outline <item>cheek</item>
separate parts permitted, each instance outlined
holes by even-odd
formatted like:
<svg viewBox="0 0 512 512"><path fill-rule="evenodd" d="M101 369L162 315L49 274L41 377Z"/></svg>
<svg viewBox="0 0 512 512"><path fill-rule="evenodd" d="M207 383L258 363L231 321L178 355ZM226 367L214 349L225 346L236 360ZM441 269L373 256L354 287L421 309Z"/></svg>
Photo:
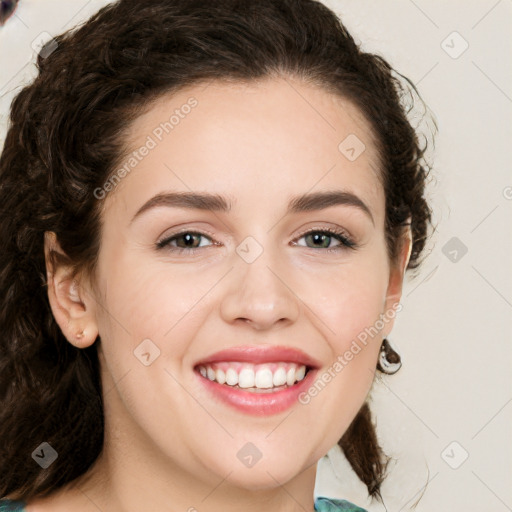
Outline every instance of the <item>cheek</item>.
<svg viewBox="0 0 512 512"><path fill-rule="evenodd" d="M376 333L375 328L384 309L387 286L386 266L376 260L366 265L360 264L342 266L334 272L332 268L325 272L324 276L318 275L313 278L304 279L300 296L307 298L307 304L319 319L323 325L322 331L330 342L332 349L337 354L345 352L353 339L364 338L364 333L371 332L372 337L379 338ZM327 283L320 287L319 283Z"/></svg>
<svg viewBox="0 0 512 512"><path fill-rule="evenodd" d="M328 351L325 366L321 368L315 381L302 402L311 408L320 423L325 425L325 438L337 441L346 430L368 395L374 379L382 336L378 327L382 312L386 286L375 286L381 279L378 275L368 273L365 279L352 277L351 273L339 278L344 282L331 278L329 291L321 293L310 291L311 306L321 321L316 324L322 327Z"/></svg>
<svg viewBox="0 0 512 512"><path fill-rule="evenodd" d="M105 260L103 268L99 269L105 292L99 328L107 359L118 367L116 373L138 364L134 356L140 344L149 339L154 343L160 358L160 363L171 358L178 361L186 352L190 340L200 327L203 320L200 314L208 297L208 293L223 275L223 271L204 272L186 271L178 265L164 264L160 261L149 261L132 255L119 258L115 262Z"/></svg>

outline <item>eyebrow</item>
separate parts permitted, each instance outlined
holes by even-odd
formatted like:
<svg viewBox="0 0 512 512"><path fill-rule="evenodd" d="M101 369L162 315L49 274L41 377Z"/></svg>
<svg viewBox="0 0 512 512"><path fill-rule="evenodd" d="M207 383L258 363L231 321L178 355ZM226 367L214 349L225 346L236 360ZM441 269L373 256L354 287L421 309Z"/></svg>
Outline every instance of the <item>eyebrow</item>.
<svg viewBox="0 0 512 512"><path fill-rule="evenodd" d="M169 192L158 194L150 199L137 210L130 223L143 213L155 207L171 207L214 211L219 212L227 212L231 210L232 204L223 196L216 194L192 192ZM373 224L375 224L373 216L368 206L356 195L347 191L335 190L331 191L310 193L292 197L288 204L287 213L298 213L325 209L332 206L341 205L351 206L357 208L363 212L369 217Z"/></svg>

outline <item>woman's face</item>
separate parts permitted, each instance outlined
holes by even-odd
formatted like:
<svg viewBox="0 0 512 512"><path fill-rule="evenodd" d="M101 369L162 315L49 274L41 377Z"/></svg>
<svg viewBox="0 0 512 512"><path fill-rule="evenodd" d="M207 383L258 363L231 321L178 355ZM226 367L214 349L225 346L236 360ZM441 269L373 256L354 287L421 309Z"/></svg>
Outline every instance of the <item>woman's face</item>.
<svg viewBox="0 0 512 512"><path fill-rule="evenodd" d="M251 489L274 487L316 463L340 438L365 400L373 381L381 340L392 329L391 311L400 294L401 270L393 271L387 257L384 227L385 196L378 178L379 163L368 125L353 104L295 80L274 79L252 85L214 83L194 87L161 99L129 128L129 152L119 167L120 181L104 200L102 235L96 276L97 290L87 298L99 333L108 448L122 442L125 457L149 458L158 467L183 471L215 484L225 477L234 484ZM304 362L311 368L304 380L279 392L244 391L254 375L259 386L281 385L284 377L301 379L300 367ZM204 378L197 366L221 351L233 349L231 354L219 354ZM208 379L225 379L241 378L242 389ZM291 351L262 351L259 359L248 348L281 348ZM192 196L205 195L202 202ZM187 195L179 201L174 194Z"/></svg>

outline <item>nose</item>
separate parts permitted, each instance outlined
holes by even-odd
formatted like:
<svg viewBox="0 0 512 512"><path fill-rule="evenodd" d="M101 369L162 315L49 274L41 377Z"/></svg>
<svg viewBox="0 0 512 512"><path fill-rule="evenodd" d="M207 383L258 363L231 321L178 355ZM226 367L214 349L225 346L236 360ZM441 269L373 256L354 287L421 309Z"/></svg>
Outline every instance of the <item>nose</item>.
<svg viewBox="0 0 512 512"><path fill-rule="evenodd" d="M231 324L247 324L257 331L269 330L275 326L281 328L297 321L300 311L300 300L293 288L290 272L285 270L282 257L280 263L277 255L272 255L271 251L265 250L253 263L248 263L240 259L231 273L231 279L229 287L221 302L221 315L224 321Z"/></svg>

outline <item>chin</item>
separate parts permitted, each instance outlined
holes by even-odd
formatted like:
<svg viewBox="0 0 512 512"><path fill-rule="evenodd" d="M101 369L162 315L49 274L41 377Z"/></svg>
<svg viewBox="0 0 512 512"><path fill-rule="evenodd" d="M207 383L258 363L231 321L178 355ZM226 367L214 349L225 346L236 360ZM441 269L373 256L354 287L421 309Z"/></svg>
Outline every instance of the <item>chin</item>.
<svg viewBox="0 0 512 512"><path fill-rule="evenodd" d="M295 476L296 476L296 471L289 467L287 471L276 471L275 466L272 470L261 469L255 472L255 468L251 468L250 470L234 470L232 473L227 479L232 485L250 491L259 491L275 489L285 484Z"/></svg>

